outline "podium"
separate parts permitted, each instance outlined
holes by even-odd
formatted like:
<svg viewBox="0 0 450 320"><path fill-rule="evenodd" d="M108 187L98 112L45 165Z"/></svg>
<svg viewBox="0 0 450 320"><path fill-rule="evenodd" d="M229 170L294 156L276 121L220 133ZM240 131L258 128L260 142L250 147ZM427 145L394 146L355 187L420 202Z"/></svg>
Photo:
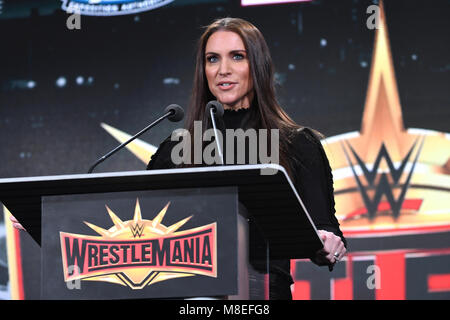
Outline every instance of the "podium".
<svg viewBox="0 0 450 320"><path fill-rule="evenodd" d="M262 164L105 173L0 179L0 200L26 229L31 236L41 247L42 274L41 299L124 299L218 297L228 299L262 299L267 296L267 274L271 260L309 258L323 246L312 219L283 167L275 164Z"/></svg>

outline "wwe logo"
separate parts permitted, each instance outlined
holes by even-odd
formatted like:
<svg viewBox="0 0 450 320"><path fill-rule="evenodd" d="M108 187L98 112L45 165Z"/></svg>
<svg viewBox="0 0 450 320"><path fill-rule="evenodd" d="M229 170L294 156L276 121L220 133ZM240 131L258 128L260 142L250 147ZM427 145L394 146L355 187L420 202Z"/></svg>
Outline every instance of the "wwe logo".
<svg viewBox="0 0 450 320"><path fill-rule="evenodd" d="M135 226L131 225L130 227L132 234L134 238L138 237L140 238L143 234L144 228L144 224L140 225L138 224L133 225Z"/></svg>
<svg viewBox="0 0 450 320"><path fill-rule="evenodd" d="M403 185L399 185L400 179L413 152L417 145L417 139L397 169L395 167L383 142L372 169L370 171L365 164L348 142L347 145L356 160L366 179L368 186L365 188L357 174L344 145L342 147L347 161L351 169L357 183L358 188L362 197L369 216L369 220L373 220L375 216L383 195L385 196L390 206L394 219L398 218L404 201L406 193L409 187L411 178L421 151L425 138L423 138L419 146L410 170ZM381 173L378 185L375 184L375 179L378 173L379 166L382 159L385 159L388 166L390 175L393 181L392 187L386 173ZM400 186L400 195L395 199L392 189ZM372 200L367 193L369 189L375 189L375 194Z"/></svg>

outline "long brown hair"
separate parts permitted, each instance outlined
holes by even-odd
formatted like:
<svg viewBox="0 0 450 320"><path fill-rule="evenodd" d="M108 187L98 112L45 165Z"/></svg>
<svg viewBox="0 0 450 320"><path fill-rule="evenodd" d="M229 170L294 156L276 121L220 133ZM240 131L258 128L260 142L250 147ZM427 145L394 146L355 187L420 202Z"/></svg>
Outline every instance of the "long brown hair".
<svg viewBox="0 0 450 320"><path fill-rule="evenodd" d="M185 127L190 133L192 138L194 131L194 121L202 121L205 116L205 107L208 102L215 99L209 89L205 73L205 50L208 39L214 32L221 31L230 31L239 35L243 42L246 50L249 62L249 66L254 88L254 96L251 108L255 123L255 129L268 129L269 134L271 129L279 129L280 142L279 159L281 164L287 171L290 175L291 170L288 154L290 138L294 129L301 128L287 114L281 107L276 98L274 82L274 68L271 56L266 42L260 31L251 23L242 19L236 18L222 18L215 21L208 26L200 38L197 46L195 75L194 76L192 93L186 117Z"/></svg>

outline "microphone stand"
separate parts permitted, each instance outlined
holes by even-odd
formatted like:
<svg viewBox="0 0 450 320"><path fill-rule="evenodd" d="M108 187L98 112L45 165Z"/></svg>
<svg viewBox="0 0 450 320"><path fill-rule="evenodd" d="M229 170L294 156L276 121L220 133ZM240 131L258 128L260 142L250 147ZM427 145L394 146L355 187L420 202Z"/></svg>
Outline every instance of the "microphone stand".
<svg viewBox="0 0 450 320"><path fill-rule="evenodd" d="M213 127L216 143L216 144L218 148L218 152L221 162L222 165L224 165L223 154L221 145L219 140L218 139L218 133L215 121L214 113L213 108L210 108L210 115Z"/></svg>
<svg viewBox="0 0 450 320"><path fill-rule="evenodd" d="M184 113L181 107L175 105L171 105L165 109L166 113L157 119L149 125L133 136L125 142L121 144L100 158L89 168L88 173L92 173L95 167L104 161L112 155L121 149L129 143L140 136L147 131L158 124L163 120L168 117L172 121L179 121L183 117ZM170 118L172 115L172 119Z"/></svg>
<svg viewBox="0 0 450 320"><path fill-rule="evenodd" d="M211 119L214 133L215 137L216 144L218 148L218 152L221 163L221 165L224 165L224 162L222 148L221 144L218 138L219 137L214 115L216 114L223 117L224 111L223 105L219 102L214 100L209 102L208 102L206 106L206 111L210 110L209 111L209 115Z"/></svg>

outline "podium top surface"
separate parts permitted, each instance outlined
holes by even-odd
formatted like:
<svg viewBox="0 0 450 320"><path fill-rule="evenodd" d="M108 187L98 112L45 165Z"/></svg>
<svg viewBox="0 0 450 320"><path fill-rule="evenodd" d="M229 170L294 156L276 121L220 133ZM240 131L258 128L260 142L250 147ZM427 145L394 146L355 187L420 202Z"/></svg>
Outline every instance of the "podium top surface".
<svg viewBox="0 0 450 320"><path fill-rule="evenodd" d="M206 167L102 173L48 176L11 178L0 179L0 200L27 230L36 242L40 244L41 236L41 199L46 196L148 190L217 187L234 186L238 188L239 200L247 209L250 215L257 223L269 241L271 258L304 258L312 252L305 253L304 247L312 251L322 247L322 243L312 219L284 168L275 164L259 164L252 165L214 166Z"/></svg>

